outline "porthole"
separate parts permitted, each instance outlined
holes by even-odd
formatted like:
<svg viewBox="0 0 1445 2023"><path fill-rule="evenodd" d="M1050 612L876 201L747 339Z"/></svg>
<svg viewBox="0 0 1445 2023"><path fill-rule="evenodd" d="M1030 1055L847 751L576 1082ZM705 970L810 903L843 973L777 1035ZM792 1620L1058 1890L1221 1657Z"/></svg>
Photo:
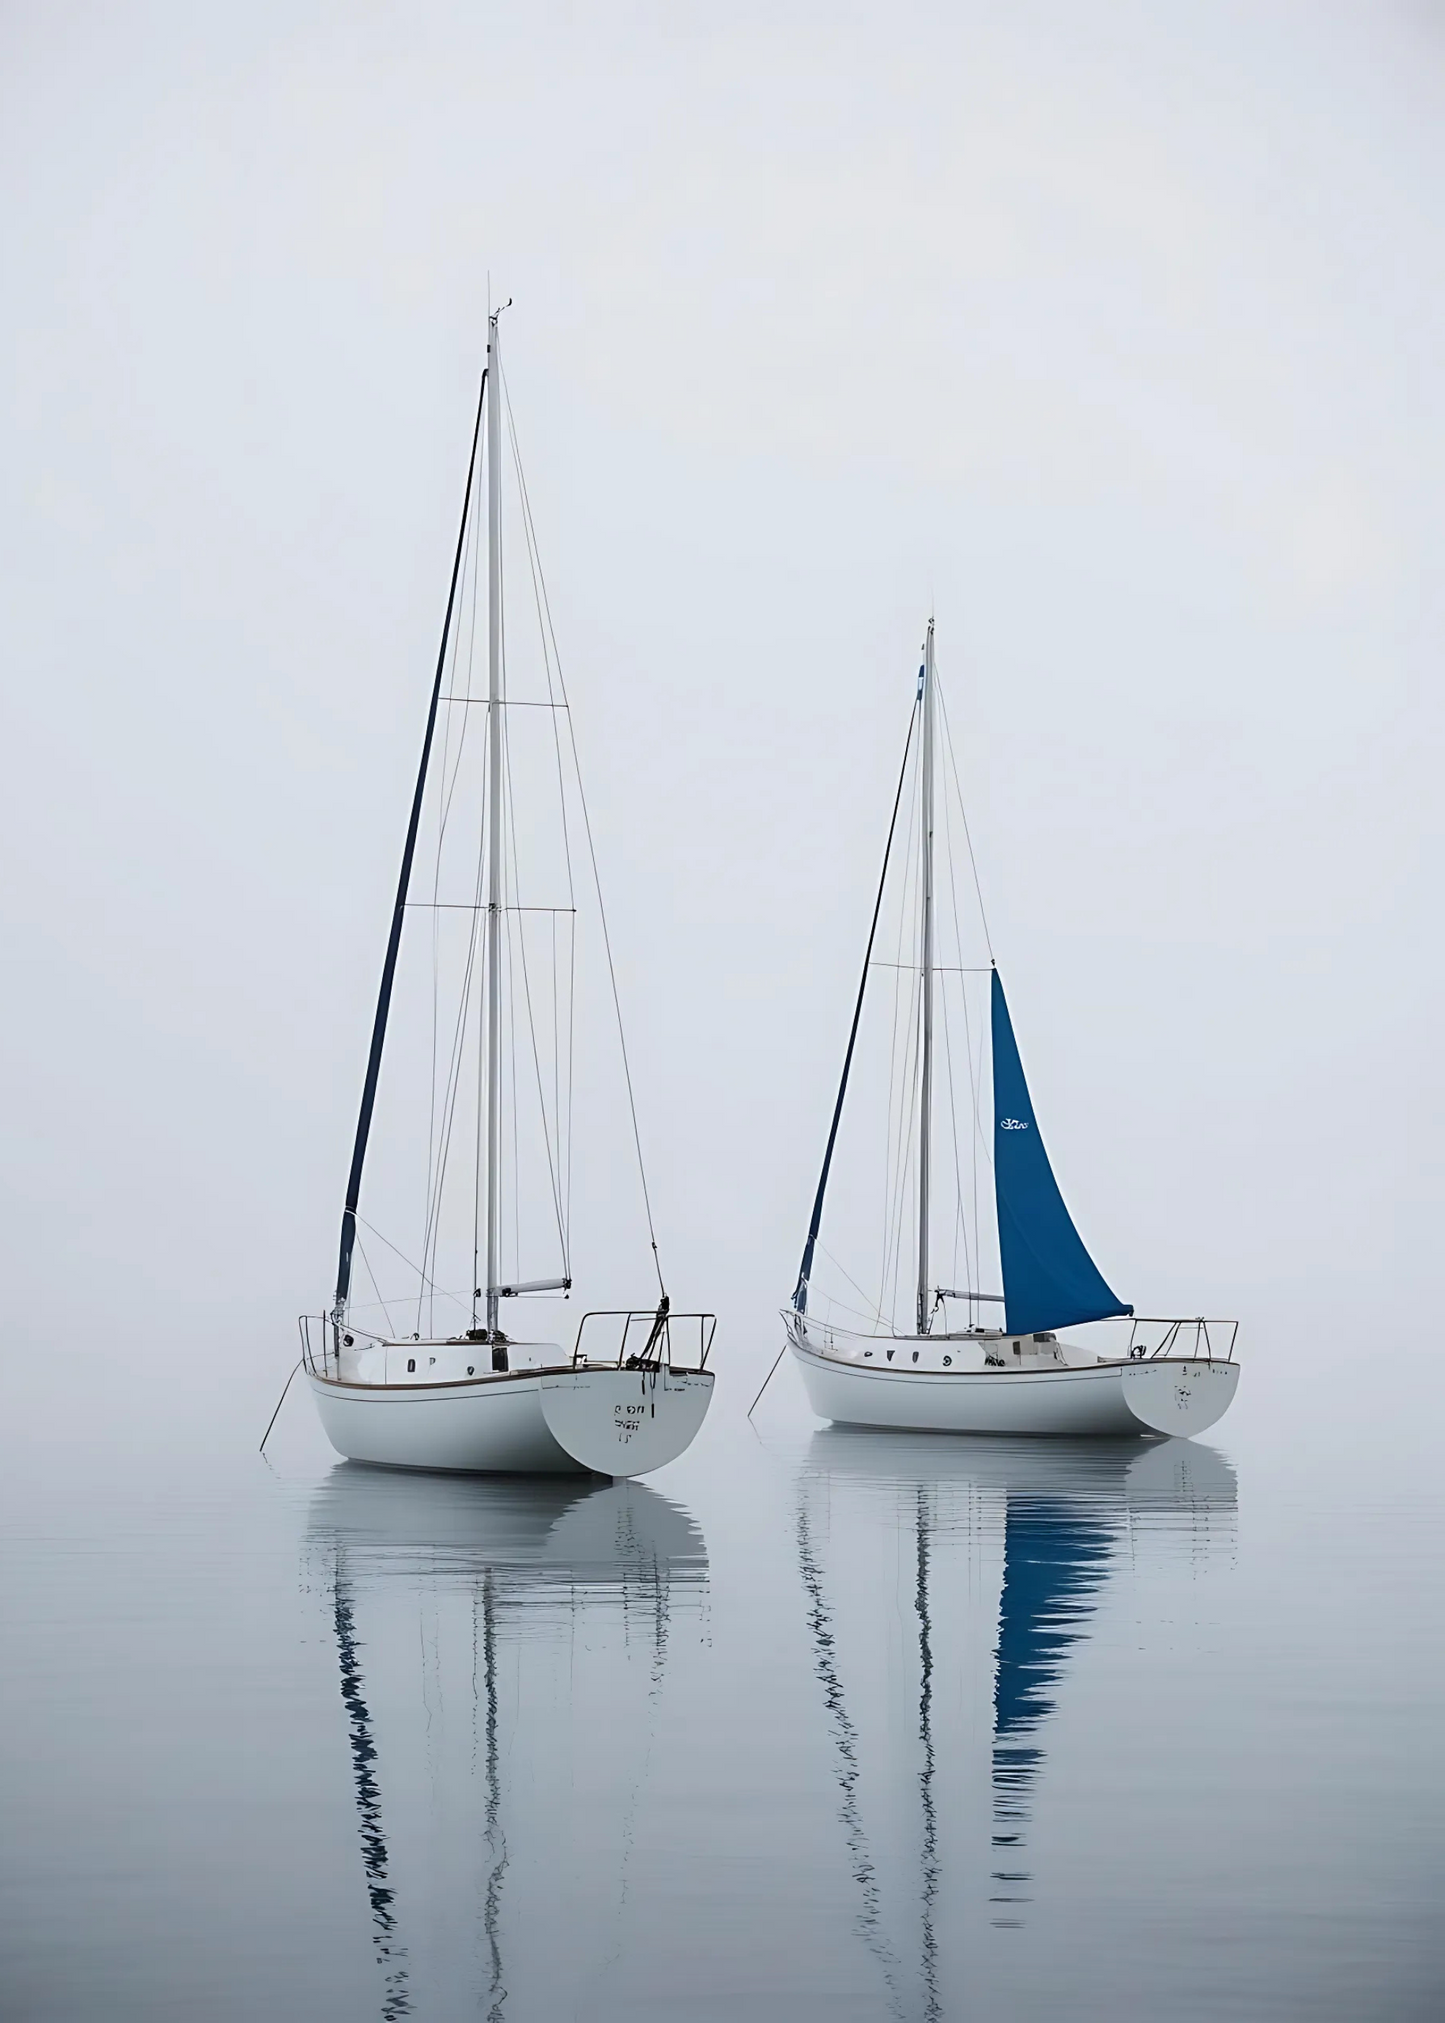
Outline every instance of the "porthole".
<svg viewBox="0 0 1445 2023"><path fill-rule="evenodd" d="M408 1359L407 1366L408 1373L414 1373L416 1369L416 1359L413 1357Z"/></svg>
<svg viewBox="0 0 1445 2023"><path fill-rule="evenodd" d="M912 1362L917 1363L919 1359L919 1351L912 1351Z"/></svg>
<svg viewBox="0 0 1445 2023"><path fill-rule="evenodd" d="M466 1373L469 1378L475 1374L475 1370L474 1366L467 1366Z"/></svg>
<svg viewBox="0 0 1445 2023"><path fill-rule="evenodd" d="M865 1351L864 1354L865 1359L871 1359L873 1355L873 1351Z"/></svg>
<svg viewBox="0 0 1445 2023"><path fill-rule="evenodd" d="M951 1367L952 1359L951 1355L945 1355L943 1359L944 1367Z"/></svg>

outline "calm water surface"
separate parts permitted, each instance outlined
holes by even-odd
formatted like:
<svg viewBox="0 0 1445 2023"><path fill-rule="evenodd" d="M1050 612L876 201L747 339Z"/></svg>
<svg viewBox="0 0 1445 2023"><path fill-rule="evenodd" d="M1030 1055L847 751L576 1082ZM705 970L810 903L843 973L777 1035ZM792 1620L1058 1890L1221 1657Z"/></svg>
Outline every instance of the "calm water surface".
<svg viewBox="0 0 1445 2023"><path fill-rule="evenodd" d="M1247 1373L1234 1416L1204 1442L1046 1445L819 1429L782 1378L751 1431L739 1382L692 1455L645 1485L494 1483L398 1476L333 1463L295 1395L265 1463L249 1452L269 1409L269 1370L241 1343L227 1365L156 1353L137 1378L99 1355L64 1398L17 1367L4 1445L3 1848L0 1852L0 2013L9 2018L783 2019L1436 2017L1445 2013L1439 1484L1433 1391L1403 1414L1360 1402L1346 1364L1304 1404L1282 1377Z"/></svg>

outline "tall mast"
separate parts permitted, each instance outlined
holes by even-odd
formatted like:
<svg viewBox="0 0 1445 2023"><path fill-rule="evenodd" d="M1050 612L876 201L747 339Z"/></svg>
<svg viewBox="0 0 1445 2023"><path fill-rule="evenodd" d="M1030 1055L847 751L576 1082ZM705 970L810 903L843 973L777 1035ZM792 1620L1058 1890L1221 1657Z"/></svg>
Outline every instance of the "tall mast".
<svg viewBox="0 0 1445 2023"><path fill-rule="evenodd" d="M932 1135L934 904L934 623L931 616L927 630L923 676L921 862L922 912L922 1018L919 1151L917 1328L920 1336L929 1332L929 1227Z"/></svg>
<svg viewBox="0 0 1445 2023"><path fill-rule="evenodd" d="M499 1177L500 1152L501 948L502 751L501 692L501 427L499 345L499 311L490 316L487 389L488 596L488 775L488 886L486 948L487 999L486 1036L486 1330L491 1339L498 1333L500 1224Z"/></svg>

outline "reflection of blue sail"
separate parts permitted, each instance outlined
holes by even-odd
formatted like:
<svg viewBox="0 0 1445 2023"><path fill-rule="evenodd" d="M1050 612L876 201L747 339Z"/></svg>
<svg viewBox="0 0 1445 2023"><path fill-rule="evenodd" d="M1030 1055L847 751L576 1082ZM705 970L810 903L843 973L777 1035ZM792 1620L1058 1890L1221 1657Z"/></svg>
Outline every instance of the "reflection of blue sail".
<svg viewBox="0 0 1445 2023"><path fill-rule="evenodd" d="M877 2014L926 2023L975 2011L977 1958L970 1919L1015 1928L1030 1881L1022 1846L1034 1792L1045 1769L1046 1732L1066 1701L1066 1672L1090 1635L1123 1539L1142 1560L1183 1547L1192 1557L1227 1550L1234 1536L1236 1481L1230 1464L1214 1450L1187 1441L1036 1441L875 1432L835 1425L815 1433L797 1478L796 1533L805 1618L832 1747L836 1805L854 1886L854 1928L879 1977ZM973 1680L981 1716L993 1700L989 1757L975 1760L967 1741L982 1728L953 1714ZM992 1825L986 1904L963 1885L978 1871L958 1866L962 1839L980 1846ZM991 1614L999 1542L1003 1559L998 1618ZM991 1689L984 1670L985 1652L995 1657Z"/></svg>
<svg viewBox="0 0 1445 2023"><path fill-rule="evenodd" d="M1110 1565L1113 1534L1095 1506L1031 1497L1009 1499L1005 1522L1004 1567L997 1660L993 1760L995 1849L1019 1845L1029 1791L1044 1754L1033 1740L1038 1723L1054 1711L1053 1692L1072 1646L1080 1639ZM1022 1884L1028 1878L1014 1870L994 1869L995 1903L1016 1900L996 1890Z"/></svg>

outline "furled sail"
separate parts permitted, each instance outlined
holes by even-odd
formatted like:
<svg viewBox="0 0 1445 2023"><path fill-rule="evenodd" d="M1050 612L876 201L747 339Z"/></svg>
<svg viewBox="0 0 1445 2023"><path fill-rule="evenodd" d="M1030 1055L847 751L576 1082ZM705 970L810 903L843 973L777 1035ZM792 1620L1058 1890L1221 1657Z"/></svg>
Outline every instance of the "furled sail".
<svg viewBox="0 0 1445 2023"><path fill-rule="evenodd" d="M1080 1238L1059 1191L1036 1122L999 974L992 974L991 1023L995 1117L994 1159L998 1232L1005 1301L1005 1328L1010 1335L1025 1335L1133 1312L1107 1286Z"/></svg>

